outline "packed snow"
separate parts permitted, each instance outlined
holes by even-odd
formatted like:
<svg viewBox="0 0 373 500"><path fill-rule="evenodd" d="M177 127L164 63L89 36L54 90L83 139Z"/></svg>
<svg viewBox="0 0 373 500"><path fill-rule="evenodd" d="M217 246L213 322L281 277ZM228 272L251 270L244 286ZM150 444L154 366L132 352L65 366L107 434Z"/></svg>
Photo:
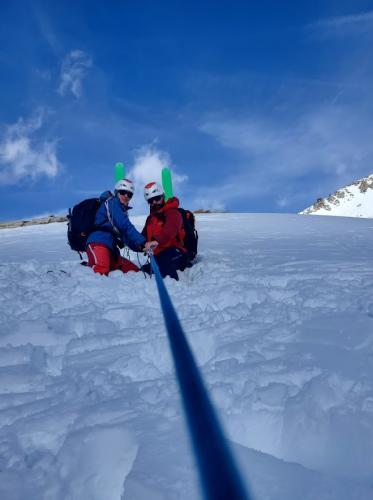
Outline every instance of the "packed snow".
<svg viewBox="0 0 373 500"><path fill-rule="evenodd" d="M197 221L200 238L200 254L196 265L180 275L180 282L164 279L243 473L256 500L367 500L373 498L373 221L366 219L315 217L276 214L199 214ZM94 274L67 245L65 223L0 230L0 499L71 500L191 500L201 498L179 397L154 279L146 279L142 273L113 272L107 277ZM132 218L140 229L144 218Z"/></svg>

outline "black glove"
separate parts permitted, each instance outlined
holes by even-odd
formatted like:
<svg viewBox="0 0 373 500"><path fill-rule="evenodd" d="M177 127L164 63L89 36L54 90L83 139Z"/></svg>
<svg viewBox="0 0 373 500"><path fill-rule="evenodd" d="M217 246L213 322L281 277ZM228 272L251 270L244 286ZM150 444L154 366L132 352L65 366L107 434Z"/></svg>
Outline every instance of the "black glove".
<svg viewBox="0 0 373 500"><path fill-rule="evenodd" d="M119 238L115 238L114 244L120 249L123 249L125 245L121 239Z"/></svg>

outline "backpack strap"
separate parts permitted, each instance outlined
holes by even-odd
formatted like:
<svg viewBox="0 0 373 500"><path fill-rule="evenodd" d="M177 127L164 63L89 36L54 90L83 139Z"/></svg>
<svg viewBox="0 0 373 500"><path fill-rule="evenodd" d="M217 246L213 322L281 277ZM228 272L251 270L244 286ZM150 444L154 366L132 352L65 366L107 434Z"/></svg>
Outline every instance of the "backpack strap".
<svg viewBox="0 0 373 500"><path fill-rule="evenodd" d="M120 232L116 226L114 224L112 217L110 213L108 202L110 198L109 198L103 203L105 203L106 213L109 221L113 228L114 232L118 235L120 234Z"/></svg>

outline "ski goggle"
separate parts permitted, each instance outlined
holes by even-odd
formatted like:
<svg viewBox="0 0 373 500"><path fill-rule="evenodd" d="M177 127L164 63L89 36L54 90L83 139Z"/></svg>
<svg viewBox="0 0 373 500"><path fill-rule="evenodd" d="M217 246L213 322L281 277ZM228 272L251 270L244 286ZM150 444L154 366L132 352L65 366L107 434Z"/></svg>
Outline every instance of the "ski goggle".
<svg viewBox="0 0 373 500"><path fill-rule="evenodd" d="M154 202L158 202L162 200L163 196L164 195L159 195L154 197L153 197L147 201L149 202L147 203L152 204Z"/></svg>
<svg viewBox="0 0 373 500"><path fill-rule="evenodd" d="M130 199L132 198L133 194L132 192L125 190L118 190L118 193L122 195L122 196L126 196Z"/></svg>

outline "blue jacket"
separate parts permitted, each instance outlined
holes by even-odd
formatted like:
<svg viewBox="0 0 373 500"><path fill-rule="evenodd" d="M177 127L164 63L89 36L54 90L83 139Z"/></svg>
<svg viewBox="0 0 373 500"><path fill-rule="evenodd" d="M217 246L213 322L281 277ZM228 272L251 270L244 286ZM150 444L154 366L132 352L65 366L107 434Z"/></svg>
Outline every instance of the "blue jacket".
<svg viewBox="0 0 373 500"><path fill-rule="evenodd" d="M96 230L90 234L87 240L87 245L91 243L99 243L104 245L111 249L114 253L118 253L118 250L114 240L113 234L117 234L113 230L113 227L108 217L105 203L107 202L110 216L114 225L119 230L117 237L132 250L139 251L144 245L146 241L145 237L139 232L136 229L129 220L127 212L128 209L122 204L116 196L110 198L105 202L101 203L96 215L95 222L95 226L101 226L105 231ZM112 235L109 231L113 232Z"/></svg>

